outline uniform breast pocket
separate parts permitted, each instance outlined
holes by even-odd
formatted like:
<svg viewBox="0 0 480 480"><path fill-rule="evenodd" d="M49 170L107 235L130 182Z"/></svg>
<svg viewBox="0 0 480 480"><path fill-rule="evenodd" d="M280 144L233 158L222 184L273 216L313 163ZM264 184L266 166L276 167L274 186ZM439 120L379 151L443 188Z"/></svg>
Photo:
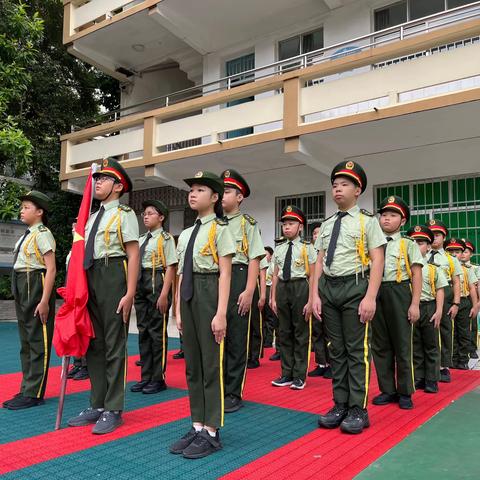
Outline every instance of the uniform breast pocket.
<svg viewBox="0 0 480 480"><path fill-rule="evenodd" d="M238 235L235 239L236 245L236 252L239 253L244 253L243 241L243 237L239 236Z"/></svg>
<svg viewBox="0 0 480 480"><path fill-rule="evenodd" d="M305 264L305 263L303 258L299 258L295 260L295 263L294 261L295 266L299 267L303 267Z"/></svg>

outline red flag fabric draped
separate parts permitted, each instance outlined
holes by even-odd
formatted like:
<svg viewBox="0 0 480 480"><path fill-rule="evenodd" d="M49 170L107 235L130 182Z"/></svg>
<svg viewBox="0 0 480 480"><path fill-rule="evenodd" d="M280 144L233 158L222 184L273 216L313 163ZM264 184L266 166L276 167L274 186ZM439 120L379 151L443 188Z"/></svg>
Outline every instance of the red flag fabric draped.
<svg viewBox="0 0 480 480"><path fill-rule="evenodd" d="M64 300L63 304L56 315L53 342L57 355L62 356L71 356L80 357L85 355L90 341L94 336L93 326L87 309L88 291L86 273L83 266L85 250L85 227L90 214L92 198L92 170L87 180L77 219L65 287L61 287L57 291Z"/></svg>

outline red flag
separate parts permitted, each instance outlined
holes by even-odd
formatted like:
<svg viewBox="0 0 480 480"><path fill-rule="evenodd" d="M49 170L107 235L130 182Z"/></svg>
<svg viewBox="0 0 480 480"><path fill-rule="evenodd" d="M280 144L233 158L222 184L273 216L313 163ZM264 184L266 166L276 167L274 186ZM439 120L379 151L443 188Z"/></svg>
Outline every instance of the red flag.
<svg viewBox="0 0 480 480"><path fill-rule="evenodd" d="M65 301L56 314L53 343L58 356L72 356L79 357L84 356L88 348L90 340L94 335L92 323L87 309L88 291L86 273L84 269L85 239L85 227L90 214L92 198L92 170L90 173L84 191L77 219L69 264L67 274L66 286L58 289L58 293Z"/></svg>

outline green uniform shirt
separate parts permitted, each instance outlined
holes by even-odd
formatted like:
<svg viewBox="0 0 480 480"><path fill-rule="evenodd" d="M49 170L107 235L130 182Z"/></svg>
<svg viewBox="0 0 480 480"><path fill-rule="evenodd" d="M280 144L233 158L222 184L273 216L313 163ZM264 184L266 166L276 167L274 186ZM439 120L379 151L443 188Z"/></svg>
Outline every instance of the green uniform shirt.
<svg viewBox="0 0 480 480"><path fill-rule="evenodd" d="M435 300L435 296L432 291L431 284L431 269L427 262L427 258L425 257L422 262L423 265L422 270L422 276L423 280L420 301L428 301ZM435 290L438 291L438 289L448 286L448 281L446 277L442 268L437 267L433 264L434 270L434 280Z"/></svg>
<svg viewBox="0 0 480 480"><path fill-rule="evenodd" d="M274 270L274 264L271 260L269 264L268 262L268 266L266 274L266 284L267 286L271 286L272 285L272 281Z"/></svg>
<svg viewBox="0 0 480 480"><path fill-rule="evenodd" d="M388 236L392 238L387 244L385 254L385 264L383 277L382 281L397 281L397 272L400 267L401 274L401 281L409 280L409 277L406 266L405 257L401 251L401 244L403 243L410 267L413 265L423 265L423 258L417 243L410 239L402 237L400 232Z"/></svg>
<svg viewBox="0 0 480 480"><path fill-rule="evenodd" d="M139 241L139 231L137 219L133 210L129 206L120 205L119 200L113 200L103 205L105 211L100 221L95 239L94 250L94 259L99 259L107 257L113 257L124 256L125 252L118 234L120 229L122 238L124 244L131 241ZM87 243L90 231L98 212L96 212L89 217L86 227L85 238L85 244Z"/></svg>
<svg viewBox="0 0 480 480"><path fill-rule="evenodd" d="M216 222L215 246L218 256L222 257L236 254L236 247L235 242L226 223L222 221L218 222L215 214L211 214L201 218L201 225L194 243L193 254L193 271L197 273L202 273L219 272L219 267L215 262L210 248L206 247L209 242L209 235L213 222ZM191 235L195 226L193 225L182 232L178 240L177 253L179 261L178 270L178 275L183 272L184 255Z"/></svg>
<svg viewBox="0 0 480 480"><path fill-rule="evenodd" d="M477 265L473 264L470 262L466 262L465 264L467 267L472 269L474 273L477 280L477 282L476 282L477 284L480 279L480 267Z"/></svg>
<svg viewBox="0 0 480 480"><path fill-rule="evenodd" d="M310 242L304 242L298 236L292 240L293 244L292 251L291 279L298 278L307 278L307 266L304 261L308 261L308 264L313 264L316 260L316 254L315 250ZM279 245L275 248L272 261L274 266L278 266L278 277L283 280L283 268L290 241L287 241ZM304 258L306 254L307 259Z"/></svg>
<svg viewBox="0 0 480 480"><path fill-rule="evenodd" d="M45 269L45 265L43 262L43 256L50 251L55 252L56 246L54 238L50 230L40 222L34 225L29 227L30 232L25 238L20 248L14 267L15 271L23 272L35 269ZM21 240L21 237L17 242L14 249L14 255L17 251ZM40 253L40 257L36 256Z"/></svg>
<svg viewBox="0 0 480 480"><path fill-rule="evenodd" d="M232 264L242 264L247 265L252 260L257 258L261 259L265 256L265 252L263 243L257 223L253 218L240 212L238 212L232 215L227 215L228 223L228 227L236 243L236 252L234 257L232 260ZM246 245L244 244L246 239Z"/></svg>
<svg viewBox="0 0 480 480"><path fill-rule="evenodd" d="M459 260L449 253L447 257L447 252L443 248L438 250L434 257L434 264L442 268L447 279L451 283L452 279L450 271L451 265L450 267L450 262L448 257L449 256L453 262L454 268L454 275L461 275L462 272ZM433 250L429 250L431 251L427 255L427 260L430 259Z"/></svg>
<svg viewBox="0 0 480 480"><path fill-rule="evenodd" d="M461 265L460 284L461 297L469 297L470 293L469 286L477 284L477 278L474 271L472 267L462 263ZM464 270L462 267L466 269L467 275L468 289L464 282Z"/></svg>
<svg viewBox="0 0 480 480"><path fill-rule="evenodd" d="M163 250L163 254L165 261L165 268L178 263L175 246L174 238L161 227L150 232L152 236L149 240L146 246L143 257L141 261L142 268L153 268L153 262L155 262L155 268L163 268L163 262L160 251L160 244ZM146 238L148 232L140 236L138 244L142 245Z"/></svg>
<svg viewBox="0 0 480 480"><path fill-rule="evenodd" d="M318 237L315 243L315 249L320 252L324 252L323 265L323 272L328 275L336 277L350 275L361 272L362 268L357 245L362 240L361 235L361 223L363 220L364 230L363 243L366 255L371 250L385 244L386 240L376 217L370 215L363 211L356 205L346 212L349 213L342 220L338 239L332 264L328 268L326 265L326 258L333 228L337 215L333 215L322 223Z"/></svg>

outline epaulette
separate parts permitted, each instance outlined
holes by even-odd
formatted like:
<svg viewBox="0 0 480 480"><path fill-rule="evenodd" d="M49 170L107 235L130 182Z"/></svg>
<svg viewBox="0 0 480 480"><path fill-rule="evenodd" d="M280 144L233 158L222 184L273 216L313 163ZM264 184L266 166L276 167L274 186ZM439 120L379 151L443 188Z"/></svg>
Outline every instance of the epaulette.
<svg viewBox="0 0 480 480"><path fill-rule="evenodd" d="M365 215L372 217L374 216L374 214L370 212L369 211L364 209L360 209L360 212Z"/></svg>
<svg viewBox="0 0 480 480"><path fill-rule="evenodd" d="M47 226L42 225L41 224L38 228L38 231L41 232L46 232L50 230L46 227Z"/></svg>
<svg viewBox="0 0 480 480"><path fill-rule="evenodd" d="M307 240L301 240L301 243L306 244L304 245L308 245L312 243L311 242Z"/></svg>
<svg viewBox="0 0 480 480"><path fill-rule="evenodd" d="M171 235L166 231L162 231L161 235L162 235L165 240L167 240L171 238Z"/></svg>
<svg viewBox="0 0 480 480"><path fill-rule="evenodd" d="M247 214L243 214L243 216L251 225L255 225L257 222L254 218Z"/></svg>
<svg viewBox="0 0 480 480"><path fill-rule="evenodd" d="M128 205L119 204L119 209L123 210L124 211L128 212L132 210L131 207L127 206Z"/></svg>
<svg viewBox="0 0 480 480"><path fill-rule="evenodd" d="M280 237L274 240L274 241L276 245L279 245L284 243L288 240L284 237Z"/></svg>
<svg viewBox="0 0 480 480"><path fill-rule="evenodd" d="M216 217L215 220L218 225L228 226L228 219L225 217L219 218L221 217Z"/></svg>
<svg viewBox="0 0 480 480"><path fill-rule="evenodd" d="M404 235L403 234L401 238L407 240L414 242L414 239L408 236Z"/></svg>

